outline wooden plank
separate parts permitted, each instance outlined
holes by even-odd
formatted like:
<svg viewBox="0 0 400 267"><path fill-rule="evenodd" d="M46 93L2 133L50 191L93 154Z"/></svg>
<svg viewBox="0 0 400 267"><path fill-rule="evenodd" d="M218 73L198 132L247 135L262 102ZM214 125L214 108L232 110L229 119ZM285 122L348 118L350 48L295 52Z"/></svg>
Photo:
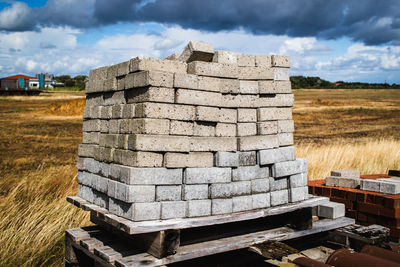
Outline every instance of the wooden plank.
<svg viewBox="0 0 400 267"><path fill-rule="evenodd" d="M354 223L354 219L344 217L333 220L328 219L315 222L312 229L297 231L287 227L282 227L270 230L254 233L226 238L183 246L179 248L176 254L160 259L158 259L146 253L143 253L126 257L115 261L115 265L120 267L135 266L140 266L141 263L146 262L146 266L152 266L163 265L187 260L200 257L241 249L265 242L266 241L280 241L297 238L331 230L346 226Z"/></svg>
<svg viewBox="0 0 400 267"><path fill-rule="evenodd" d="M83 204L81 208L94 212L98 218L119 229L131 235L136 234L154 232L170 229L182 229L235 222L255 219L294 211L299 209L316 206L329 202L329 198L325 197L316 197L314 196L305 201L294 203L290 203L285 205L263 209L253 210L228 214L191 218L175 219L152 221L134 222L120 217L113 214L107 213L96 205L92 204ZM78 197L74 197L74 201L79 201ZM98 216L100 210L102 215Z"/></svg>
<svg viewBox="0 0 400 267"><path fill-rule="evenodd" d="M103 259L99 257L98 256L82 247L81 245L77 243L73 243L72 245L75 249L79 251L87 257L87 258L92 260L94 264L88 266L105 267L113 267L116 266L112 264L107 262ZM79 262L78 261L78 266L87 266L89 265L85 265Z"/></svg>

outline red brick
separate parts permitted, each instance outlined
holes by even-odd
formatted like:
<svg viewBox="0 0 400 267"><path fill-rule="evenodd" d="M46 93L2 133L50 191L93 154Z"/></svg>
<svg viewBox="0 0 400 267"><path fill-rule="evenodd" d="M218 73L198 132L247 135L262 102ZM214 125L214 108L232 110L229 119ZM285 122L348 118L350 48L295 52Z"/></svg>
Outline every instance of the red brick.
<svg viewBox="0 0 400 267"><path fill-rule="evenodd" d="M361 212L357 212L357 220L363 222L367 222L368 216L368 215Z"/></svg>
<svg viewBox="0 0 400 267"><path fill-rule="evenodd" d="M357 211L355 210L346 209L345 216L351 218L356 219L357 215Z"/></svg>
<svg viewBox="0 0 400 267"><path fill-rule="evenodd" d="M330 200L334 202L342 203L344 204L346 209L354 209L354 206L353 201L346 199L331 197Z"/></svg>
<svg viewBox="0 0 400 267"><path fill-rule="evenodd" d="M356 194L357 196L356 192L352 191L348 191L347 194L346 198L349 200L356 201Z"/></svg>
<svg viewBox="0 0 400 267"><path fill-rule="evenodd" d="M375 198L376 196L372 194L366 194L365 201L367 203L375 204L376 203Z"/></svg>
<svg viewBox="0 0 400 267"><path fill-rule="evenodd" d="M358 206L358 211L370 214L379 215L380 213L381 208L378 206L374 204L364 203L358 203L357 208Z"/></svg>
<svg viewBox="0 0 400 267"><path fill-rule="evenodd" d="M332 197L346 199L346 191L341 189L333 188L331 190L331 195Z"/></svg>
<svg viewBox="0 0 400 267"><path fill-rule="evenodd" d="M365 203L363 202L365 202L366 194L362 192L358 192L360 193L356 193L356 198L357 202Z"/></svg>
<svg viewBox="0 0 400 267"><path fill-rule="evenodd" d="M360 175L360 178L365 179L372 179L376 180L374 179L388 178L393 177L386 174L372 174L370 175Z"/></svg>
<svg viewBox="0 0 400 267"><path fill-rule="evenodd" d="M327 187L323 187L322 190L322 194L321 194L322 196L331 197L331 188Z"/></svg>
<svg viewBox="0 0 400 267"><path fill-rule="evenodd" d="M322 196L322 187L314 187L314 194L318 196Z"/></svg>

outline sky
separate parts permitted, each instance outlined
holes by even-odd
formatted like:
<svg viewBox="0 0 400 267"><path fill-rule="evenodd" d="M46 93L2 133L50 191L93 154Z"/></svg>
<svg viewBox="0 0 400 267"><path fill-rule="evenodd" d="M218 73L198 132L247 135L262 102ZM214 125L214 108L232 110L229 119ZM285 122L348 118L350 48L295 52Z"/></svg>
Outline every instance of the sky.
<svg viewBox="0 0 400 267"><path fill-rule="evenodd" d="M83 74L87 75L92 68L123 62L137 56L144 56L162 58L174 53L180 53L190 40L207 42L213 45L214 49L254 54L282 54L291 56L291 75L317 76L330 81L340 80L354 82L400 83L400 0L200 0L48 0L0 1L0 77L18 74L34 75L40 73L67 74L73 76Z"/></svg>

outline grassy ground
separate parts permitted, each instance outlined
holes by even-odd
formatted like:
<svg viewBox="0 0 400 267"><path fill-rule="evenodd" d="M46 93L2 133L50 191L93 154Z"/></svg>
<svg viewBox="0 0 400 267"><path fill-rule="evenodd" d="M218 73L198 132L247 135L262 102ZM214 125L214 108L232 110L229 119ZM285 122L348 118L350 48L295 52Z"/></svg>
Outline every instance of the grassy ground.
<svg viewBox="0 0 400 267"><path fill-rule="evenodd" d="M77 158L77 147L81 140L82 111L84 104L83 92L47 92L42 95L30 97L0 97L0 244L0 266L15 266L24 265L33 266L61 265L63 253L63 231L67 228L89 224L88 214L73 207L64 200L66 196L76 194L77 187L75 162ZM297 156L308 158L310 167L309 176L313 179L326 176L331 169L348 168L360 169L363 173L384 173L390 168L400 169L400 90L295 90L296 101L294 115L296 131L295 138Z"/></svg>

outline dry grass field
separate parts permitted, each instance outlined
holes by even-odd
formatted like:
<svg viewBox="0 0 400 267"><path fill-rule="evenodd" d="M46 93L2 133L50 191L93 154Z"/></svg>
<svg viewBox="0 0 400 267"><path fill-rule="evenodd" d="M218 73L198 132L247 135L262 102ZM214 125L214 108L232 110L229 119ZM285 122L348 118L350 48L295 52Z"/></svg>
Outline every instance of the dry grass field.
<svg viewBox="0 0 400 267"><path fill-rule="evenodd" d="M87 213L78 210L65 201L66 196L76 194L77 187L75 162L77 158L77 147L81 140L82 112L84 104L84 94L79 92L55 92L33 97L0 97L0 245L0 266L38 266L61 265L63 254L63 231L67 228L90 224ZM295 90L296 101L294 115L296 131L295 138L298 157L306 157L309 161L309 178L314 179L326 176L331 169L352 168L358 169L365 173L383 173L391 168L400 169L400 90Z"/></svg>

